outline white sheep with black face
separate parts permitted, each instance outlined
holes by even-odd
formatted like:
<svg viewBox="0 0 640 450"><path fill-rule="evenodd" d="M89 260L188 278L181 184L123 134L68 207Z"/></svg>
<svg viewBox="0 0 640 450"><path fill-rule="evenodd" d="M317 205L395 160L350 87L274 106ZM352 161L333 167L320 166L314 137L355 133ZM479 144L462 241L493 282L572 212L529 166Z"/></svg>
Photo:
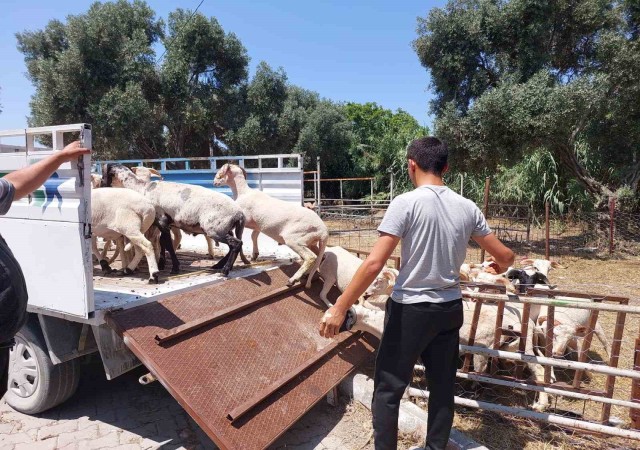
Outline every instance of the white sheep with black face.
<svg viewBox="0 0 640 450"><path fill-rule="evenodd" d="M120 164L109 164L104 168L103 184L131 189L143 195L158 209L160 226L166 231L161 242L171 255L173 264L172 271L176 272L179 265L168 230L170 224L189 233L204 234L214 241L225 243L229 246L229 253L212 268L219 269L223 275L227 276L242 248L241 238L245 223L245 217L240 207L231 199L225 195L199 186L163 181L146 181L137 175L130 169Z"/></svg>
<svg viewBox="0 0 640 450"><path fill-rule="evenodd" d="M274 198L263 192L248 187L245 170L235 164L225 164L217 173L214 179L214 186L230 186L237 204L242 208L247 220L245 225L253 230L252 235L253 247L252 259L256 259L259 255L258 244L258 238L260 231L280 244L285 244L303 259L301 267L289 280L288 284L291 285L301 279L303 275L308 274L306 288L310 287L313 275L319 266L327 244L329 234L326 226L316 213L305 207Z"/></svg>

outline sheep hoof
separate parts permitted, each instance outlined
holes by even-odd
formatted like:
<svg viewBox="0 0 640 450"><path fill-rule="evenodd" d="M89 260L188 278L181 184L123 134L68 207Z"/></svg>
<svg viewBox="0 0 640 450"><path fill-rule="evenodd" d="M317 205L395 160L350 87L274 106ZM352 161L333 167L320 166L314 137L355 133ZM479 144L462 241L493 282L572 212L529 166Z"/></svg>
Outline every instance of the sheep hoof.
<svg viewBox="0 0 640 450"><path fill-rule="evenodd" d="M251 261L257 261L258 257L258 253L254 253L253 255L252 253Z"/></svg>
<svg viewBox="0 0 640 450"><path fill-rule="evenodd" d="M532 409L535 411L539 412L543 412L547 409L547 405L541 404L536 402L532 405Z"/></svg>
<svg viewBox="0 0 640 450"><path fill-rule="evenodd" d="M123 272L125 275L129 275L133 274L134 271L128 268L125 268L123 271Z"/></svg>
<svg viewBox="0 0 640 450"><path fill-rule="evenodd" d="M160 258L158 261L158 266L159 270L164 270L166 265L166 259L164 258Z"/></svg>
<svg viewBox="0 0 640 450"><path fill-rule="evenodd" d="M149 283L159 283L159 272L155 272L151 274L151 278L149 279Z"/></svg>
<svg viewBox="0 0 640 450"><path fill-rule="evenodd" d="M100 265L104 275L109 274L113 272L113 270L110 266L107 260L100 260Z"/></svg>
<svg viewBox="0 0 640 450"><path fill-rule="evenodd" d="M179 267L174 267L176 266L172 267L171 271L169 272L172 274L178 274L180 271Z"/></svg>
<svg viewBox="0 0 640 450"><path fill-rule="evenodd" d="M294 285L295 284L297 280L296 280L292 278L291 278L287 281L286 286L290 287Z"/></svg>

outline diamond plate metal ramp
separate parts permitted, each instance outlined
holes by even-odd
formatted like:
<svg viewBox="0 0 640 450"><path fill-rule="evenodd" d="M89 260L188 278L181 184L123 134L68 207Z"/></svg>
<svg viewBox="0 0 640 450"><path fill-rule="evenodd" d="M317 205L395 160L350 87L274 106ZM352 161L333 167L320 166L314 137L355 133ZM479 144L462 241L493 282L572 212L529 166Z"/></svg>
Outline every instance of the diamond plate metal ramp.
<svg viewBox="0 0 640 450"><path fill-rule="evenodd" d="M274 298L162 344L156 342L156 335L283 287L298 265L291 265L244 278L239 278L169 297L157 302L109 314L105 319L124 339L125 343L221 449L263 449L271 444L335 386L374 352L376 340L368 335L342 333L339 337L343 342L334 350L233 422L227 417L231 412L295 371L335 341L319 337L318 326L325 307L318 296L322 283L316 281L310 290L299 289ZM330 300L335 300L337 293L334 289L330 294Z"/></svg>

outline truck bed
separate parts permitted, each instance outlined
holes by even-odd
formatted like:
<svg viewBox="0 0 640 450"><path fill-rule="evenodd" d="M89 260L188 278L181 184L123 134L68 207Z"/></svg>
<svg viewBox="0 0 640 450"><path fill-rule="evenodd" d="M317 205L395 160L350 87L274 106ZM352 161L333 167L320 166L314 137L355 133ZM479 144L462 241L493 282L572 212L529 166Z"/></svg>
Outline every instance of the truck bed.
<svg viewBox="0 0 640 450"><path fill-rule="evenodd" d="M111 310L124 309L158 300L169 295L221 282L227 279L220 274L212 271L210 267L226 253L227 247L223 245L215 249L215 260L207 254L206 240L201 236L190 236L184 235L181 244L181 248L176 252L181 265L180 274L170 274L171 263L169 258L166 268L160 272L160 280L158 284L149 283L147 264L144 257L134 274L125 276L118 271L104 276L98 264L94 265L93 279L94 287L95 315L91 323L98 324L104 323L104 313ZM261 236L259 243L261 252L259 260L247 266L238 258L228 278L245 277L291 263L294 255L286 246L278 246L272 239ZM122 268L119 257L111 266L114 270ZM244 245L245 254L250 256L251 246ZM251 242L249 235L245 234L244 242ZM108 256L113 255L113 250Z"/></svg>

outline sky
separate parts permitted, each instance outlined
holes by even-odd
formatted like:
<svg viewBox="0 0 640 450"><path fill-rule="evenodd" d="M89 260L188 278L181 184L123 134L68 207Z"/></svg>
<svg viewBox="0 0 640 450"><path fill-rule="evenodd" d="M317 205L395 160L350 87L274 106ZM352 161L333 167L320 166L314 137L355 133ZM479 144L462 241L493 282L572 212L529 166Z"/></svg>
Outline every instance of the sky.
<svg viewBox="0 0 640 450"><path fill-rule="evenodd" d="M374 102L393 110L401 108L414 116L421 124L432 126L432 117L427 113L430 98L428 73L420 64L411 44L416 37L417 16L426 17L430 8L443 6L446 0L373 0L305 1L205 0L198 11L207 16L214 16L226 31L235 33L246 48L250 59L250 77L260 61L265 61L274 68L283 67L291 83L318 92L321 96L335 101ZM27 77L23 57L16 47L15 33L27 30L34 31L44 28L50 19L64 20L67 16L85 13L92 2L83 0L3 0L3 13L0 17L0 104L0 130L26 128L30 97L35 90ZM201 0L147 0L158 16L164 19L176 8L195 9Z"/></svg>

